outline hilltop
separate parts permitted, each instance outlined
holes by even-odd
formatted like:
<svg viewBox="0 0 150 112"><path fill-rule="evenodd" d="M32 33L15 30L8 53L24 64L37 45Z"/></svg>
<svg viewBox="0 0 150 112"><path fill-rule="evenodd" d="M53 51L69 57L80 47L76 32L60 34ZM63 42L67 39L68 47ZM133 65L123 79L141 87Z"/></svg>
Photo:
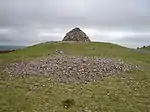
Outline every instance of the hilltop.
<svg viewBox="0 0 150 112"><path fill-rule="evenodd" d="M82 56L91 56L104 57L115 58L119 58L127 60L133 60L131 61L138 60L148 60L147 56L149 56L149 54L146 54L142 52L132 52L136 50L132 49L131 49L114 44L111 43L95 42L86 43L82 42L75 42L71 41L67 42L63 41L65 42L48 42L39 44L25 48L6 54L0 55L0 59L1 58L8 61L16 60L20 60L24 59L25 60L46 56L57 55L62 55L59 53L57 53L57 49L58 50L62 51L64 55Z"/></svg>
<svg viewBox="0 0 150 112"><path fill-rule="evenodd" d="M59 55L59 53L57 54L56 51L57 50L61 50L67 55L75 55L96 56L100 56L113 57L119 55L121 55L123 50L124 51L126 52L130 49L121 46L109 43L91 42L92 43L76 42L71 41L67 42L63 41L65 42L48 42L39 44L25 48L20 50L15 50L17 51L8 54L0 55L5 58L6 58L11 56L11 58L22 58L22 56L29 58L36 57L38 57L52 55ZM118 53L115 52L119 51L118 52Z"/></svg>

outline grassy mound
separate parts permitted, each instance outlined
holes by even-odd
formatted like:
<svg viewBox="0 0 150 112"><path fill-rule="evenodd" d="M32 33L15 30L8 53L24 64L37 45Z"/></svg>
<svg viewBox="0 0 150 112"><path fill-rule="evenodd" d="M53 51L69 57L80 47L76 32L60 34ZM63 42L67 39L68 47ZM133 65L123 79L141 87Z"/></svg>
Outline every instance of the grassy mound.
<svg viewBox="0 0 150 112"><path fill-rule="evenodd" d="M17 51L6 54L0 54L0 59L6 60L9 61L16 60L31 59L40 57L44 56L55 55L60 55L55 53L57 52L54 52L59 49L59 50L63 50L64 54L68 55L91 56L106 57L117 58L121 58L129 60L139 60L148 61L149 54L139 53L133 52L133 49L129 49L115 44L107 43L93 42L89 43L85 43L79 42L80 43L74 42L50 42L48 43L40 44L29 47L24 49L18 50Z"/></svg>

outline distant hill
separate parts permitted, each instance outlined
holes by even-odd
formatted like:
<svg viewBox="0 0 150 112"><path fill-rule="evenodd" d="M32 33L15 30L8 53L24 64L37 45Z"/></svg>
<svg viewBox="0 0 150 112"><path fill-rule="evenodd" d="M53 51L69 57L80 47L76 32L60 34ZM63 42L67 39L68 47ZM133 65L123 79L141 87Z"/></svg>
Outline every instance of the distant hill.
<svg viewBox="0 0 150 112"><path fill-rule="evenodd" d="M5 45L0 45L0 51L15 50L20 49L26 47L24 46L5 46L7 45L3 46Z"/></svg>
<svg viewBox="0 0 150 112"><path fill-rule="evenodd" d="M148 46L144 49L149 50L150 50L150 46Z"/></svg>
<svg viewBox="0 0 150 112"><path fill-rule="evenodd" d="M148 46L146 46L139 49L146 50L150 50L150 45Z"/></svg>

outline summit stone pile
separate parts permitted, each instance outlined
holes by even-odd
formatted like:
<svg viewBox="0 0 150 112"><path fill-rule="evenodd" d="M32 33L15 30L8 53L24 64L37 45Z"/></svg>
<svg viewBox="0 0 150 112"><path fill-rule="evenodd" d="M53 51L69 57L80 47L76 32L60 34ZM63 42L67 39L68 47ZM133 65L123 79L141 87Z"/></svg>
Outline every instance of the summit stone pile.
<svg viewBox="0 0 150 112"><path fill-rule="evenodd" d="M79 41L86 42L90 42L90 40L88 36L80 29L78 28L74 28L74 29L67 33L63 40L61 41Z"/></svg>

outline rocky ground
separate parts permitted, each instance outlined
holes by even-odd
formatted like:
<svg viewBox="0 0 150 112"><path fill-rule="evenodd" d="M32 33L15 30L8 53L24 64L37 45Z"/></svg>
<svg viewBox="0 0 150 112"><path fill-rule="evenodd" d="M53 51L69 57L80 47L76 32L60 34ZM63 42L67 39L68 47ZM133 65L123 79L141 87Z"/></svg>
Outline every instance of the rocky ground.
<svg viewBox="0 0 150 112"><path fill-rule="evenodd" d="M51 76L51 77L55 82L68 83L73 82L77 83L81 83L92 82L97 80L102 77L104 77L108 75L112 75L121 74L127 71L137 69L137 66L135 66L127 64L120 60L104 58L89 57L69 56L53 56L53 57L37 59L30 62L18 62L12 63L5 68L4 72L13 75L46 75Z"/></svg>

